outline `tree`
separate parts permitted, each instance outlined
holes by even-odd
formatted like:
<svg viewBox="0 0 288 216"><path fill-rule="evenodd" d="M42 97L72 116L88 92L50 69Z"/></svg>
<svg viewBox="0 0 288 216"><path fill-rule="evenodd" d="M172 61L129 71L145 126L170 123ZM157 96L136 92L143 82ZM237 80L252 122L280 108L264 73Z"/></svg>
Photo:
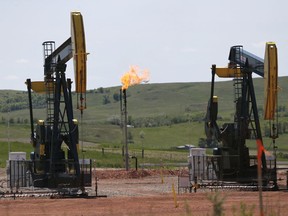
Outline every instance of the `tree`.
<svg viewBox="0 0 288 216"><path fill-rule="evenodd" d="M14 118L10 118L9 121L9 123L13 124L14 122Z"/></svg>
<svg viewBox="0 0 288 216"><path fill-rule="evenodd" d="M117 103L120 99L120 94L116 92L113 94L113 98Z"/></svg>
<svg viewBox="0 0 288 216"><path fill-rule="evenodd" d="M104 92L104 88L103 87L100 87L96 90L101 94L105 93Z"/></svg>
<svg viewBox="0 0 288 216"><path fill-rule="evenodd" d="M105 105L109 103L110 103L109 95L104 95L103 98L103 104Z"/></svg>

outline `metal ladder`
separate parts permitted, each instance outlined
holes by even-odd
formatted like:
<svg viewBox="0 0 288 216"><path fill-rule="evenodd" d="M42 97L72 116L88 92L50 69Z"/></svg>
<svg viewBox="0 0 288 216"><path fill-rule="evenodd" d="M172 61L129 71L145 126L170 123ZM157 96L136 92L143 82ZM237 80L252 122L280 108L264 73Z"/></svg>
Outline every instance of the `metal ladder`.
<svg viewBox="0 0 288 216"><path fill-rule="evenodd" d="M246 74L240 74L243 73L243 67L238 64L237 64L234 66L238 68L238 70L235 70L233 82L234 90L234 100L236 111L237 109L237 101L239 101L239 98L244 97L246 97L246 95L242 95L243 85L244 79L247 79ZM255 122L253 114L252 109L251 109L247 112L249 112L249 126L248 130L250 131L249 134L256 134L255 123ZM241 46L235 46L235 61L244 63L245 59L243 59L243 47ZM234 123L239 126L239 123L240 119L238 119L237 115L235 112L234 119ZM252 103L251 99L250 97L248 103ZM236 134L236 138L239 138L238 135ZM247 106L249 107L251 108L251 106ZM241 106L240 103L239 106Z"/></svg>
<svg viewBox="0 0 288 216"><path fill-rule="evenodd" d="M243 76L241 75L242 71L242 67L237 64L235 64L234 77L233 81L234 91L234 100L236 111L237 109L237 103L240 97L241 98L242 96L242 92ZM243 47L241 46L237 46L235 50L235 58L236 62L239 62L241 59ZM234 121L236 125L239 120L236 114L234 116Z"/></svg>
<svg viewBox="0 0 288 216"><path fill-rule="evenodd" d="M44 77L45 82L46 94L46 108L47 114L46 123L51 126L53 125L54 119L54 101L55 73L53 73L53 68L55 67L56 63L57 62L52 62L50 66L51 70L50 72L45 74L45 79ZM55 49L55 42L53 41L48 41L43 43L44 55L44 61L45 63L45 59L53 53Z"/></svg>

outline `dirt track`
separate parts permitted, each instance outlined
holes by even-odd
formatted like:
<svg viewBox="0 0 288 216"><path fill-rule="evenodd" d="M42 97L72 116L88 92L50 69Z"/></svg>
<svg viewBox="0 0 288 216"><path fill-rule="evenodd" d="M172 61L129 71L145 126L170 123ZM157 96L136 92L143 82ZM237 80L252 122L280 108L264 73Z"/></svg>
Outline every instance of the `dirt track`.
<svg viewBox="0 0 288 216"><path fill-rule="evenodd" d="M98 195L107 195L107 198L82 199L61 199L39 198L16 198L16 200L4 198L0 199L0 215L92 215L106 215L119 216L126 215L130 216L135 215L206 215L213 215L213 204L207 197L216 194L207 189L198 190L197 193L184 193L178 194L174 197L172 191L172 184L174 184L177 194L177 177L176 173L155 173L151 172L141 175L135 172L117 171L102 171L98 173ZM246 205L246 213L253 210L253 215L259 215L259 192L230 191L218 191L219 198L224 198L223 206L225 215L238 215L245 210L240 210L241 203ZM270 215L287 215L288 208L287 204L288 192L284 191L279 191L275 192L263 192L263 200L265 212ZM90 192L94 192L95 188L93 187ZM284 179L279 183L286 183Z"/></svg>

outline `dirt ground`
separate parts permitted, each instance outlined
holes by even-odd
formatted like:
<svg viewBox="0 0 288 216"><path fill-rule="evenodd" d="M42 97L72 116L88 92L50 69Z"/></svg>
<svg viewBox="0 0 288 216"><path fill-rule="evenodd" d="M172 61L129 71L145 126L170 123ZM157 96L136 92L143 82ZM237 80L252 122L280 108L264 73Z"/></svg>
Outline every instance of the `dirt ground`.
<svg viewBox="0 0 288 216"><path fill-rule="evenodd" d="M250 215L259 215L259 191L245 191L222 189L216 192L206 188L197 190L197 192L190 193L183 190L178 194L178 178L179 172L166 170L166 171L141 170L137 172L134 170L127 172L123 170L100 170L95 173L97 173L97 198L79 198L51 199L50 197L10 198L0 198L0 215L40 215L51 216L66 215L72 216L76 215L91 216L97 215L122 216L132 216L137 215L141 216L168 215L184 215L213 215L213 204L208 197L218 197L218 201L223 199L223 210L225 215L241 215L251 213ZM286 173L280 172L278 176L279 180L278 182L282 190L278 191L263 192L263 208L266 215L287 215L288 207L287 203L288 195L286 188ZM92 188L88 189L89 193L95 195L95 181ZM173 185L175 190L175 196L173 192Z"/></svg>

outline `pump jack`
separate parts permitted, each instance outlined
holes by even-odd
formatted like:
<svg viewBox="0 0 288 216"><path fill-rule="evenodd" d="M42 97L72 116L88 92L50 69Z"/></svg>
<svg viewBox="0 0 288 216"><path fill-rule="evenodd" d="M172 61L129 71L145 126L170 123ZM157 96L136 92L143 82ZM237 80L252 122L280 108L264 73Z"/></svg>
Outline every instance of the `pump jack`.
<svg viewBox="0 0 288 216"><path fill-rule="evenodd" d="M32 164L30 169L33 181L35 187L47 187L51 188L68 187L68 188L90 186L91 184L91 160L87 163L79 159L78 153L79 145L79 140L78 123L73 115L71 85L72 81L66 78L65 72L66 70L66 63L73 57L74 63L77 99L80 94L80 106L78 102L77 108L81 111L81 119L83 111L86 107L85 101L86 87L86 61L87 55L86 51L84 29L82 16L80 12L71 12L71 37L55 50L55 41L47 41L43 43L44 53L44 81L31 82L30 78L26 80L28 92L30 109L31 135L31 140L34 150L31 154L31 158ZM46 120L38 120L35 131L34 129L32 100L31 90L37 93L42 93L46 94L46 103L47 115ZM62 149L64 142L66 145L66 151ZM80 168L80 160L83 166Z"/></svg>
<svg viewBox="0 0 288 216"><path fill-rule="evenodd" d="M277 121L276 109L277 103L277 48L274 42L267 42L266 46L265 61L262 59L244 50L242 46L233 46L230 50L228 67L222 68L217 68L216 65L212 65L212 71L211 92L208 104L205 125L205 129L207 140L218 140L220 146L214 150L213 154L219 157L217 167L216 174L220 180L224 180L242 182L250 182L257 181L257 157L250 156L248 147L246 145L246 139L257 139L261 145L261 159L263 179L263 185L272 182L275 188L277 187L276 164L276 155L274 164L268 163L264 151L257 106L252 77L253 72L265 78L265 103L264 107L265 119L273 121ZM218 98L214 95L215 73L220 77L232 77L234 82L235 106L234 123L225 123L220 128L217 123L218 103ZM278 136L274 133L271 137L274 139ZM250 164L254 160L255 164Z"/></svg>

